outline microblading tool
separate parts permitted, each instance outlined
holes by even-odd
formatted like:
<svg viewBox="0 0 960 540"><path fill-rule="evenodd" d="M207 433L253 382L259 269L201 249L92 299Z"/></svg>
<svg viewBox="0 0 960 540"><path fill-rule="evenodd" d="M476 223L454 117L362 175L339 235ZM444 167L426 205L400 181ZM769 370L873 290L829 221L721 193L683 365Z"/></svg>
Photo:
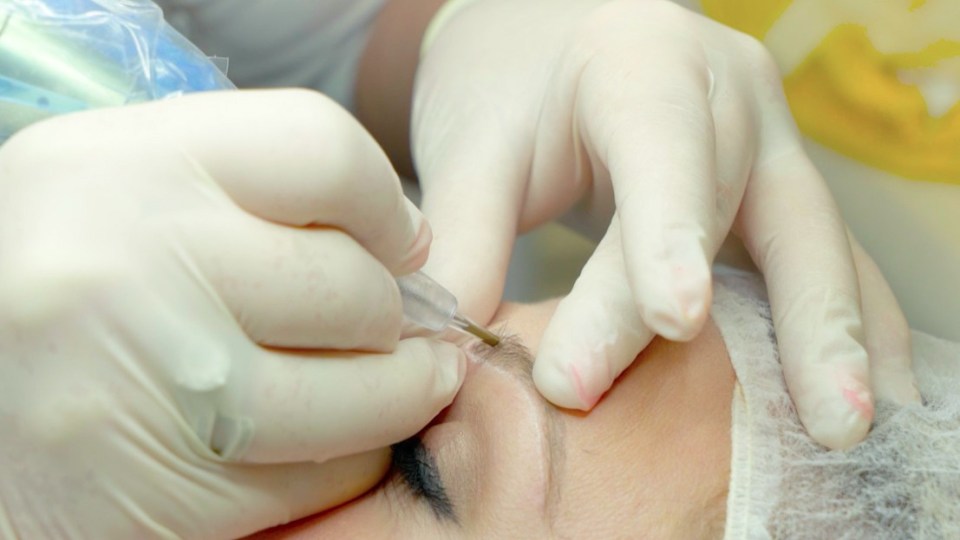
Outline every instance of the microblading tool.
<svg viewBox="0 0 960 540"><path fill-rule="evenodd" d="M402 298L404 315L411 321L431 331L438 332L450 328L475 336L491 347L498 345L500 341L499 337L458 312L458 302L455 296L427 275L420 271L397 279Z"/></svg>

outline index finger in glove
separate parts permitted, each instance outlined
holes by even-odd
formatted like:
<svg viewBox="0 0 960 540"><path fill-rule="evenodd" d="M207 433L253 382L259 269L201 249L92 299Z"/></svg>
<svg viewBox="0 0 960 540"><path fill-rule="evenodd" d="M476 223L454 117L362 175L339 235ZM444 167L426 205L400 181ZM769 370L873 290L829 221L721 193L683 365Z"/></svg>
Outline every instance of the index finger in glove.
<svg viewBox="0 0 960 540"><path fill-rule="evenodd" d="M511 140L519 130L503 130L500 120L472 111L460 114L457 133L430 133L431 137L417 135L417 159L423 193L422 207L433 228L434 235L430 257L424 268L434 279L446 287L459 299L462 312L482 323L487 322L498 306L517 229L525 183L526 168L518 149L524 146L523 141ZM421 125L441 122L444 111L438 107L425 113Z"/></svg>
<svg viewBox="0 0 960 540"><path fill-rule="evenodd" d="M746 247L765 277L785 380L801 421L813 439L832 449L850 448L867 436L874 412L857 277L843 222L824 182L792 136L779 133L782 144L774 145L766 138L746 191L738 225Z"/></svg>
<svg viewBox="0 0 960 540"><path fill-rule="evenodd" d="M585 410L591 409L619 376L655 336L643 323L632 299L622 256L619 220L614 219L595 251L585 265L572 290L558 305L542 337L532 374L537 388L550 402L562 407Z"/></svg>
<svg viewBox="0 0 960 540"><path fill-rule="evenodd" d="M415 270L425 261L430 237L428 226L419 211L403 195L399 180L386 155L357 121L331 100L318 93L300 90L276 90L209 93L141 106L140 117L127 111L123 119L138 125L128 133L143 133L143 125L153 125L167 143L176 145L201 168L243 209L264 219L295 226L322 225L340 228L350 234L397 276Z"/></svg>

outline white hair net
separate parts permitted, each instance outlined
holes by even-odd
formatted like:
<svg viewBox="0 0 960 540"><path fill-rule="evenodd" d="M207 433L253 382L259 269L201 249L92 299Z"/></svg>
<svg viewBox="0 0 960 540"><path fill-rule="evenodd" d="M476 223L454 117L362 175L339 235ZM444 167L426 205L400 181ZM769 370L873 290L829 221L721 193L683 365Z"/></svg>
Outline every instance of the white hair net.
<svg viewBox="0 0 960 540"><path fill-rule="evenodd" d="M914 368L924 405L899 406L878 402L874 426L867 440L849 451L830 451L810 440L800 423L782 378L768 306L762 283L755 275L722 269L718 274L713 315L725 339L739 381L734 394L731 477L727 508L726 538L853 539L919 539L960 538L960 344L940 340L921 333L913 332Z"/></svg>

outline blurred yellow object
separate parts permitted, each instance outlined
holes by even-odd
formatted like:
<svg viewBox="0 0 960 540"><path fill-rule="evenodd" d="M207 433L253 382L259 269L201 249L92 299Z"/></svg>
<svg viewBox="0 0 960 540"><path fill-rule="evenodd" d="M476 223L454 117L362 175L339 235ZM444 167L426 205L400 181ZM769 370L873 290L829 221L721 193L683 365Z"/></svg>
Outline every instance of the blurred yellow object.
<svg viewBox="0 0 960 540"><path fill-rule="evenodd" d="M960 39L960 2L949 0L914 1L892 0L869 2L810 0L703 0L705 14L765 41L784 70L784 89L800 129L812 139L858 161L904 178L960 184Z"/></svg>
<svg viewBox="0 0 960 540"><path fill-rule="evenodd" d="M771 52L784 76L784 89L796 121L807 139L806 151L826 179L849 226L880 267L892 287L912 327L953 340L960 340L960 189L960 23L960 0L700 0L700 9L711 18L760 39Z"/></svg>
<svg viewBox="0 0 960 540"><path fill-rule="evenodd" d="M701 2L704 13L717 21L758 38L762 39L768 30L794 0L704 0Z"/></svg>

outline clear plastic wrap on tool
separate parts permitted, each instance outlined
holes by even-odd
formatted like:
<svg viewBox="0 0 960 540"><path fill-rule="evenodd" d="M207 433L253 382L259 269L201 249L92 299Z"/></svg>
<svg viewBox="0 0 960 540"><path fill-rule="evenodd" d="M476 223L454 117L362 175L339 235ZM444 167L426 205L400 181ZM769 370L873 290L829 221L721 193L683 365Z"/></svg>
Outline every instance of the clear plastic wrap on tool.
<svg viewBox="0 0 960 540"><path fill-rule="evenodd" d="M434 332L438 332L450 328L475 336L491 346L496 346L500 340L497 336L457 312L458 302L454 295L421 271L396 279L402 296L404 315L412 322Z"/></svg>
<svg viewBox="0 0 960 540"><path fill-rule="evenodd" d="M6 0L0 3L0 143L27 125L54 115L101 107L153 100L198 91L235 88L214 62L165 22L160 7L150 1L100 0Z"/></svg>

